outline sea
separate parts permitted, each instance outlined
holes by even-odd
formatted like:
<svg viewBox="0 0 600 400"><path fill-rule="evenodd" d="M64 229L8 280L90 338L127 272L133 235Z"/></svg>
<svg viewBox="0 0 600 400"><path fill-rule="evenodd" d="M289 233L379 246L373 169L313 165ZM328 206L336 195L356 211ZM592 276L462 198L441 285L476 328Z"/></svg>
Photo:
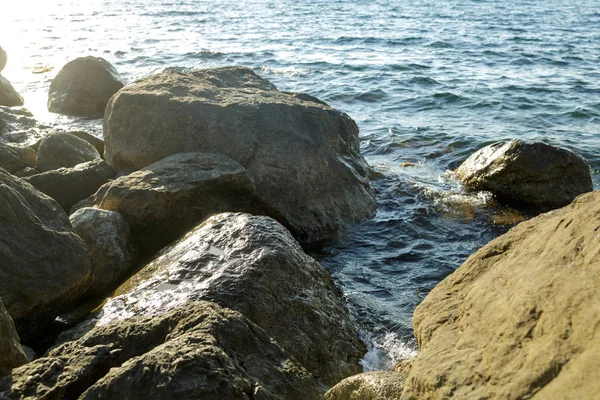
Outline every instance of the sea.
<svg viewBox="0 0 600 400"><path fill-rule="evenodd" d="M411 313L433 287L462 264L470 254L529 215L498 205L490 193L467 193L451 173L468 156L489 143L511 139L534 140L568 148L585 157L591 166L595 190L600 184L600 6L599 0L420 0L76 0L22 0L0 7L0 44L10 57L3 75L12 82L38 120L58 127L81 128L102 136L101 120L86 120L50 114L45 108L49 83L65 63L79 56L96 55L111 61L126 83L171 67L182 71L233 65L249 66L283 90L310 93L351 116L360 127L361 151L374 170L377 211L373 219L351 226L340 239L315 255L331 273L369 350L362 363L366 370L391 369L396 361L415 354L417 349L411 326Z"/></svg>

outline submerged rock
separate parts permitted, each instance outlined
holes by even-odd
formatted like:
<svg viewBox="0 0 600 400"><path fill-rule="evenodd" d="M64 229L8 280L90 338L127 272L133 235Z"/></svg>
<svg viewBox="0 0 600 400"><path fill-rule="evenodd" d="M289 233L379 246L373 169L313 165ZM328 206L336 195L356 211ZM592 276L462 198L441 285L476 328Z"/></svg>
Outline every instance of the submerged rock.
<svg viewBox="0 0 600 400"><path fill-rule="evenodd" d="M206 217L216 213L228 211L248 211L254 189L254 184L245 168L231 159L223 155L192 152L173 155L133 173L116 179L102 186L94 196L94 203L98 208L119 212L127 221L141 246L146 253L154 252L181 236Z"/></svg>
<svg viewBox="0 0 600 400"><path fill-rule="evenodd" d="M102 118L108 101L116 92L124 86L116 69L107 61L102 58L89 56L75 59L66 64L52 81L50 87L48 99L48 110L54 113L93 118Z"/></svg>
<svg viewBox="0 0 600 400"><path fill-rule="evenodd" d="M91 297L102 294L118 286L124 274L132 268L137 260L137 254L130 237L130 230L126 221L119 213L93 208L83 208L71 215L70 220L74 230L86 243L90 248L92 256L92 282L86 296Z"/></svg>
<svg viewBox="0 0 600 400"><path fill-rule="evenodd" d="M15 328L14 323L4 306L1 298L0 300L0 377L1 377L9 373L12 369L20 366L28 362L28 359L20 343L20 340Z"/></svg>
<svg viewBox="0 0 600 400"><path fill-rule="evenodd" d="M0 74L0 106L5 106L10 107L21 106L24 104L23 99L17 92L9 81L4 77Z"/></svg>
<svg viewBox="0 0 600 400"><path fill-rule="evenodd" d="M331 389L324 396L325 400L394 400L399 399L403 389L403 385L405 377L402 373L389 371L376 371L374 372L367 372L346 378Z"/></svg>
<svg viewBox="0 0 600 400"><path fill-rule="evenodd" d="M284 224L303 242L318 241L335 236L344 224L373 215L375 205L373 192L369 182L367 165L360 153L357 126L351 118L311 96L279 92L276 87L247 68L228 67L196 71L186 74L169 71L142 79L124 88L112 98L107 107L104 122L105 155L107 162L117 170L142 168L171 154L195 150L226 155L247 168L256 185L256 194L272 205L270 215Z"/></svg>
<svg viewBox="0 0 600 400"><path fill-rule="evenodd" d="M600 334L600 250L600 191L579 197L569 206L521 223L507 233L492 241L474 254L459 268L431 291L414 313L413 324L420 350L408 374L402 399L486 398L491 399L592 399L600 392L600 371L597 367L600 353L600 343L597 339Z"/></svg>
<svg viewBox="0 0 600 400"><path fill-rule="evenodd" d="M87 245L73 232L67 216L57 203L25 182L0 169L0 252L2 259L0 266L0 294L22 337L30 335L44 323L53 320L58 313L68 307L86 291L89 285L91 258Z"/></svg>
<svg viewBox="0 0 600 400"><path fill-rule="evenodd" d="M545 208L557 208L569 204L576 196L593 190L590 168L587 162L581 157L567 149L554 147L540 142L529 143L518 140L514 140L507 142L499 142L488 146L471 155L457 170L457 174L467 188L475 190L485 190L494 193L499 199L512 204L524 203Z"/></svg>
<svg viewBox="0 0 600 400"><path fill-rule="evenodd" d="M209 218L172 246L168 247L154 260L144 267L117 291L118 296L108 301L97 316L100 323L129 318L135 315L160 314L180 304L199 299L209 300L240 312L263 329L315 376L322 391L348 376L362 371L359 361L366 351L351 323L348 314L327 271L317 262L306 254L286 229L271 218L246 214L221 214ZM82 324L81 329L87 329L96 322Z"/></svg>
<svg viewBox="0 0 600 400"><path fill-rule="evenodd" d="M100 159L79 164L72 168L61 168L37 174L24 178L24 180L34 186L35 188L56 200L61 207L67 212L78 202L92 195L102 186L115 176L115 171L106 164L106 162Z"/></svg>
<svg viewBox="0 0 600 400"><path fill-rule="evenodd" d="M177 308L163 315L131 319L96 328L78 341L65 344L51 351L48 355L13 371L11 375L0 380L0 398L9 400L26 398L65 399L207 399L315 400L320 398L311 376L289 354L270 339L264 331L238 313L207 302L198 302Z"/></svg>
<svg viewBox="0 0 600 400"><path fill-rule="evenodd" d="M84 140L65 132L56 132L42 139L39 145L36 167L41 171L44 172L64 167L68 168L76 166L76 165L102 158L93 145Z"/></svg>

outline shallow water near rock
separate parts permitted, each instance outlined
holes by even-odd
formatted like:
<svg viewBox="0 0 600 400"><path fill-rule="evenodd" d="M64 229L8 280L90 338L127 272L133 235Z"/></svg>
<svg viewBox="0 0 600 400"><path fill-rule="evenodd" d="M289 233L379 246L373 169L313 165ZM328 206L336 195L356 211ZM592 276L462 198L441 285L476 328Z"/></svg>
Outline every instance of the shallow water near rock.
<svg viewBox="0 0 600 400"><path fill-rule="evenodd" d="M3 74L25 99L26 106L44 123L81 127L101 136L101 122L53 115L44 110L50 79L71 59L86 55L101 56L113 63L127 82L167 68L186 70L235 64L249 66L283 90L308 92L350 115L360 125L362 152L381 178L374 180L378 204L376 218L351 228L341 240L317 256L332 274L372 351L363 359L366 369L389 368L401 357L414 351L411 324L412 311L434 285L460 265L470 254L522 218L518 213L496 206L488 194L467 195L448 172L473 152L495 141L513 138L542 141L571 149L586 158L592 166L595 190L600 182L600 46L600 14L595 0L583 0L572 5L557 0L520 2L473 0L429 0L416 4L377 0L371 2L310 0L292 3L281 0L264 0L207 2L198 0L137 0L43 1L23 0L0 15L0 36L9 58Z"/></svg>

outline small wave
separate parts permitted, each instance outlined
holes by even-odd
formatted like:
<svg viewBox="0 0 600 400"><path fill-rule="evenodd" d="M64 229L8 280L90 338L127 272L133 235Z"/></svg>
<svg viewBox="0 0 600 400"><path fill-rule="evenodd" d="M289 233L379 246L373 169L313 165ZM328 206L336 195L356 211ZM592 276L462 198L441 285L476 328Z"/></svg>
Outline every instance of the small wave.
<svg viewBox="0 0 600 400"><path fill-rule="evenodd" d="M365 371L386 370L392 370L397 363L403 360L413 358L417 355L416 343L403 340L395 333L389 332L381 336L377 336L360 330L359 334L362 340L366 343L368 351L361 362Z"/></svg>
<svg viewBox="0 0 600 400"><path fill-rule="evenodd" d="M450 48L454 48L454 45L450 43L443 41L435 41L427 45L427 47L434 48L446 49Z"/></svg>
<svg viewBox="0 0 600 400"><path fill-rule="evenodd" d="M443 100L448 103L453 103L466 100L469 98L449 92L438 92L440 93L435 93L433 94L433 98Z"/></svg>
<svg viewBox="0 0 600 400"><path fill-rule="evenodd" d="M411 84L422 85L438 85L441 83L436 80L432 78L426 77L413 77L407 82Z"/></svg>
<svg viewBox="0 0 600 400"><path fill-rule="evenodd" d="M222 53L217 51L203 50L204 51L194 52L189 52L184 55L186 57L207 60L221 59L225 57L226 56Z"/></svg>
<svg viewBox="0 0 600 400"><path fill-rule="evenodd" d="M510 62L511 65L522 65L520 66L529 65L533 65L534 63L535 62L531 59L526 57L521 57L517 59Z"/></svg>
<svg viewBox="0 0 600 400"><path fill-rule="evenodd" d="M309 69L299 68L294 66L290 67L274 68L272 67L260 66L259 69L268 74L277 75L296 76L300 76L307 75L312 71Z"/></svg>

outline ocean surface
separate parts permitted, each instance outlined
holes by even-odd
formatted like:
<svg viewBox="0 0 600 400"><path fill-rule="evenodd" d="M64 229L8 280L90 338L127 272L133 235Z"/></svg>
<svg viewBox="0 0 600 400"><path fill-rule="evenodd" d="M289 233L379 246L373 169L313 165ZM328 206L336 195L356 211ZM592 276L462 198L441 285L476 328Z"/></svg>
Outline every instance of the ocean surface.
<svg viewBox="0 0 600 400"><path fill-rule="evenodd" d="M350 228L342 239L316 255L332 273L370 350L363 362L366 369L391 368L395 361L416 351L411 325L411 313L428 292L478 248L510 228L519 215L494 203L489 193L467 194L450 173L466 157L483 146L499 140L517 138L542 141L571 149L585 157L592 166L596 190L600 182L600 5L598 0L571 1L545 0L522 1L428 0L417 2L381 0L247 0L243 1L169 0L21 0L3 8L0 17L0 45L8 51L9 61L3 73L24 97L27 106L39 120L53 125L85 128L101 137L101 122L51 115L44 108L50 80L67 61L80 56L97 55L113 63L127 83L170 67L185 70L232 65L246 65L284 90L307 92L352 116L360 127L362 153L381 177L373 181L378 203L376 218Z"/></svg>

